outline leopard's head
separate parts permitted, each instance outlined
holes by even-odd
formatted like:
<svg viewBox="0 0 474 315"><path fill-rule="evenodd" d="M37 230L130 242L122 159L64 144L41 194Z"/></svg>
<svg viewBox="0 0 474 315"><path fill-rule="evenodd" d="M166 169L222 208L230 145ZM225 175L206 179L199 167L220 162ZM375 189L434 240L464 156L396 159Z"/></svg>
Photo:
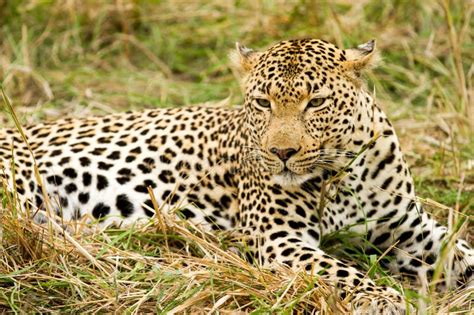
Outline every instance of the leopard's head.
<svg viewBox="0 0 474 315"><path fill-rule="evenodd" d="M363 97L360 72L375 62L375 42L371 41L354 49L342 50L322 40L305 39L280 42L262 53L238 45L233 57L243 75L242 83L245 93L246 128L251 140L250 154L256 156L265 169L269 171L281 185L298 185L326 170L336 171L343 167L353 153L351 145L351 135L355 132L358 109L361 102L368 102Z"/></svg>

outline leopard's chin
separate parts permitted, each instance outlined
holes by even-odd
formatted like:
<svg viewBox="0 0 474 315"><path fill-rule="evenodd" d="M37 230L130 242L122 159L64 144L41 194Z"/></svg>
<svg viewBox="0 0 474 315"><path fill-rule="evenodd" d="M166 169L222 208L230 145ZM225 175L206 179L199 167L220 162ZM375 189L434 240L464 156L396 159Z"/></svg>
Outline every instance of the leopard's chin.
<svg viewBox="0 0 474 315"><path fill-rule="evenodd" d="M273 176L274 181L278 184L283 187L291 187L300 186L304 183L309 180L313 177L312 174L301 174L303 175L297 174L287 169L278 174Z"/></svg>

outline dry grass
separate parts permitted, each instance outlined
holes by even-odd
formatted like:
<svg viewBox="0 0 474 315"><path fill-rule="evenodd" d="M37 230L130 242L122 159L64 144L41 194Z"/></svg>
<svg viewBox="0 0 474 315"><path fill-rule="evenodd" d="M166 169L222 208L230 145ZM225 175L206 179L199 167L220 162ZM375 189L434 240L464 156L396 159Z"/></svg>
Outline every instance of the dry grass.
<svg viewBox="0 0 474 315"><path fill-rule="evenodd" d="M322 38L347 48L376 37L383 57L382 65L368 75L369 87L375 89L379 100L395 124L407 160L412 167L419 194L438 219L455 227L466 217L470 221L460 233L473 243L472 218L474 214L474 123L472 1L281 1L162 1L157 3L124 0L104 2L74 0L58 2L0 0L0 79L12 101L21 123L33 123L66 115L82 116L149 107L180 106L229 98L230 103L240 103L242 99L238 84L228 65L227 55L236 40L258 49L283 38L308 37ZM274 272L263 270L243 260L231 250L236 236L226 234L208 235L170 218L125 230L95 231L86 226L77 226L66 234L53 225L39 227L26 218L14 216L14 196L4 189L2 195L0 261L0 310L7 312L88 312L232 313L239 312L270 313L301 311L320 307L322 314L341 313L349 305L336 299L329 288L301 274L295 274L283 268ZM407 298L418 300L425 313L446 314L449 309L467 313L472 307L468 290L437 296L406 290ZM381 283L397 285L398 280L387 277L373 257L356 257ZM14 125L7 115L2 115L0 124Z"/></svg>
<svg viewBox="0 0 474 315"><path fill-rule="evenodd" d="M3 272L1 283L5 289L1 294L3 307L24 312L45 312L54 311L95 312L113 310L120 313L155 312L167 313L196 312L207 312L231 310L249 311L259 307L276 311L286 308L302 311L306 308L325 308L338 312L345 310L345 305L339 302L328 306L328 301L336 301L330 289L322 283L311 281L309 277L283 269L273 272L262 270L246 262L231 251L223 249L227 240L222 236L207 235L192 229L182 223L167 219L166 233L159 229L156 221L140 227L134 227L126 231L110 229L104 232L86 232L84 226L68 237L59 229L48 229L31 223L27 218L18 220L18 217L3 217L3 242L11 245L4 250L0 264Z"/></svg>

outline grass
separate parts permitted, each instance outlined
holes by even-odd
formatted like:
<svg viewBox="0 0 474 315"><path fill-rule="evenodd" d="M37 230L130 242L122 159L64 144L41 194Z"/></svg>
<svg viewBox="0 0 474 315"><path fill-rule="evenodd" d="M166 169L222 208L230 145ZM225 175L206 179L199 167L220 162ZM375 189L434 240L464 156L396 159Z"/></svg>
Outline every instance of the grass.
<svg viewBox="0 0 474 315"><path fill-rule="evenodd" d="M461 234L473 243L474 187L474 163L473 46L472 17L474 6L468 1L346 1L192 1L101 1L67 1L0 1L0 79L15 108L20 124L28 124L57 119L66 115L77 117L153 107L182 106L228 98L228 104L242 103L241 90L226 58L236 40L252 48L262 48L279 40L298 37L322 38L343 47L354 46L375 37L383 58L382 65L367 75L368 87L376 91L377 98L393 122L415 179L418 193L430 211L442 222L449 222L449 216L471 220ZM328 314L341 312L349 306L343 301L339 301L323 283L314 283L309 277L283 269L270 272L248 263L228 249L235 246L233 234L208 235L168 218L125 231L117 230L94 231L79 225L69 238L55 226L41 227L12 214L13 196L4 189L2 196L0 262L0 310L7 312L147 312L170 313L217 312L290 313L318 307ZM438 296L407 290L404 294L415 300L420 299L422 309L432 314L471 309L468 292L456 292ZM397 286L397 281L387 276L376 257L355 252L350 254L383 283ZM339 234L332 237L349 247L350 235ZM0 124L14 126L7 114L0 116Z"/></svg>

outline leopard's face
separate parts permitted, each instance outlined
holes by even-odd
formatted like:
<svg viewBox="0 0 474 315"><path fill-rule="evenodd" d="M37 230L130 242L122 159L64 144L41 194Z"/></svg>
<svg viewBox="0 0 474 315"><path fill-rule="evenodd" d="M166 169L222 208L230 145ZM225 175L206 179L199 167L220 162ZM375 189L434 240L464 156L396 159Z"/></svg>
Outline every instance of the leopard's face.
<svg viewBox="0 0 474 315"><path fill-rule="evenodd" d="M270 172L279 183L286 186L299 184L319 174L324 170L336 171L342 168L353 156L351 136L355 129L357 106L363 100L359 99L360 84L351 70L349 75L347 67L349 54L330 44L317 40L298 40L279 43L263 53L243 52L249 54L259 54L248 58L254 58L252 66L245 81L245 107L253 152L258 158L263 167Z"/></svg>

